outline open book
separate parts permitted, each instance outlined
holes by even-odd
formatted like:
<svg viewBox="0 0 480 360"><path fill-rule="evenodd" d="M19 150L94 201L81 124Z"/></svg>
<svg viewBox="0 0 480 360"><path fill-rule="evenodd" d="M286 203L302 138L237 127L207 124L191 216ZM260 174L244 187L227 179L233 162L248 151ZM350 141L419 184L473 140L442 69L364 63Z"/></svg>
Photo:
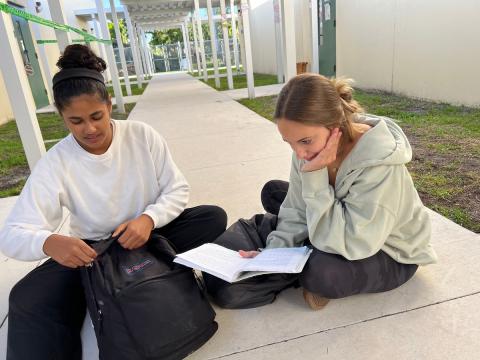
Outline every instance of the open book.
<svg viewBox="0 0 480 360"><path fill-rule="evenodd" d="M302 247L286 248L275 248L263 250L255 258L243 258L237 252L215 244L209 243L177 255L174 262L196 269L206 272L231 283L255 276L264 274L275 273L300 273L302 270L312 250L306 246Z"/></svg>

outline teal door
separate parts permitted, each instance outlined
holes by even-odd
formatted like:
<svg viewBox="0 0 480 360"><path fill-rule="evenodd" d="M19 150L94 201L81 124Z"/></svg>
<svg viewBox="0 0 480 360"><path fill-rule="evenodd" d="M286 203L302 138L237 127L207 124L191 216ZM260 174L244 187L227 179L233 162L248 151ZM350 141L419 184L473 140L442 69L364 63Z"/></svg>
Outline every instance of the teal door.
<svg viewBox="0 0 480 360"><path fill-rule="evenodd" d="M37 56L28 24L26 20L12 15L12 20L13 22L15 35L21 52L24 66L35 103L37 109L49 105L49 101L40 68Z"/></svg>
<svg viewBox="0 0 480 360"><path fill-rule="evenodd" d="M325 76L332 77L336 75L336 0L318 0L318 4L319 16L318 20L319 46L319 73Z"/></svg>

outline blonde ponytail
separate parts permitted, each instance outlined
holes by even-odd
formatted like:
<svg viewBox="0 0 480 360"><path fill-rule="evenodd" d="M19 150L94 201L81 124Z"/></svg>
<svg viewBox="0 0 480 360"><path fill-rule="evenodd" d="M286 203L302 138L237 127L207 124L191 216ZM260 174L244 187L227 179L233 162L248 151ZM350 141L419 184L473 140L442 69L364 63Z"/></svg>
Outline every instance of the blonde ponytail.
<svg viewBox="0 0 480 360"><path fill-rule="evenodd" d="M343 107L346 112L352 113L363 113L364 109L360 105L358 102L353 99L353 91L354 91L352 87L353 79L343 78L331 78L330 81L335 88L340 98Z"/></svg>
<svg viewBox="0 0 480 360"><path fill-rule="evenodd" d="M324 126L329 129L340 128L343 134L342 141L348 142L353 141L354 132L353 123L356 122L356 114L364 111L362 107L353 99L352 95L353 89L351 86L352 80L340 78L338 79L330 79L318 74L305 73L297 76L291 79L282 89L277 100L274 116L275 121L282 118L305 124Z"/></svg>

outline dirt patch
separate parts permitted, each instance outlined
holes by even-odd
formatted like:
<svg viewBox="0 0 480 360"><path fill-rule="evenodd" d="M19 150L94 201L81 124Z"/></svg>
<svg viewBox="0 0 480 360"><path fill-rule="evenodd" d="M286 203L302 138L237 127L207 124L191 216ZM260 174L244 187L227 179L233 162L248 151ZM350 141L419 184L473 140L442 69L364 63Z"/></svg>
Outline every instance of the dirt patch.
<svg viewBox="0 0 480 360"><path fill-rule="evenodd" d="M17 186L25 180L30 174L30 170L28 166L18 166L10 169L7 173L3 174L0 173L0 191L9 189Z"/></svg>

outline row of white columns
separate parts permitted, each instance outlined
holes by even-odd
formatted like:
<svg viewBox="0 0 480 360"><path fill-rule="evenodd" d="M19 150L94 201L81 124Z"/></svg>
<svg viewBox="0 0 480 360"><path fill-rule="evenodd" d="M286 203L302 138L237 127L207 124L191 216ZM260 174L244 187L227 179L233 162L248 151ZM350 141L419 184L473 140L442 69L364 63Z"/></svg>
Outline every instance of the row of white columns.
<svg viewBox="0 0 480 360"><path fill-rule="evenodd" d="M247 80L248 94L249 98L255 98L254 89L253 64L251 47L250 34L249 9L248 0L241 0L240 5L240 15L238 22L240 37L240 43L243 67L246 74ZM203 78L207 82L208 76L204 45L202 26L200 15L199 0L194 0L195 9L192 19L192 27L193 31L195 52L198 68L199 76L203 69ZM219 0L220 6L222 26L222 30L224 46L228 88L233 90L233 80L232 67L230 53L230 45L227 27L226 5L225 0ZM218 65L218 58L216 46L216 36L215 23L213 17L212 0L207 0L207 9L208 19L211 37L212 59L214 72L215 87L220 88L220 81ZM233 31L234 54L235 66L238 73L239 67L239 60L238 47L236 33L237 28L236 23L237 17L234 10L234 0L230 0L232 33ZM185 24L182 28L185 33L187 25Z"/></svg>

